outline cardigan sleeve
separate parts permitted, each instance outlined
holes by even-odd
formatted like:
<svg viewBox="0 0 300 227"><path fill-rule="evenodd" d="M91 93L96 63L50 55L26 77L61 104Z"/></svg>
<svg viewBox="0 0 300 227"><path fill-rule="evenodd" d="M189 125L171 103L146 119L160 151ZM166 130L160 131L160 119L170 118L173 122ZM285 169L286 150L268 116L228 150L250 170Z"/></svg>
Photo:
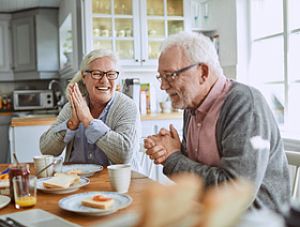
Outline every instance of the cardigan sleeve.
<svg viewBox="0 0 300 227"><path fill-rule="evenodd" d="M59 114L55 123L44 133L42 135L40 138L40 149L42 154L48 154L56 156L60 155L63 151L66 145L64 141L64 139L66 132L67 127L66 126L66 121L70 118L71 114L71 108L69 103L67 103L63 108Z"/></svg>

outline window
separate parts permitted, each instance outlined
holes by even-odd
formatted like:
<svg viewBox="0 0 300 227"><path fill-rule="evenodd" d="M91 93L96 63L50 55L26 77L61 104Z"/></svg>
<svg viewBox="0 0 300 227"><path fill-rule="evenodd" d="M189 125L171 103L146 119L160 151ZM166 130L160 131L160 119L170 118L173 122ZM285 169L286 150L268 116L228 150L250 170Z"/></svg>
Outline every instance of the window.
<svg viewBox="0 0 300 227"><path fill-rule="evenodd" d="M250 34L251 46L251 74L250 83L260 89L265 96L285 137L296 137L299 141L300 129L300 104L299 100L300 94L300 16L298 11L300 4L300 0L250 0L250 12L251 30Z"/></svg>

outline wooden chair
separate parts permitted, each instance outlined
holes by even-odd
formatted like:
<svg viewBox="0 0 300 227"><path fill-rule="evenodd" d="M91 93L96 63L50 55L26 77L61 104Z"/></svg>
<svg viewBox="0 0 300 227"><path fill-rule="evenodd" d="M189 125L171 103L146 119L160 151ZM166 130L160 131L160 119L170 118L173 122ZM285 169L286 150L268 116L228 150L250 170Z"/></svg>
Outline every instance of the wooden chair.
<svg viewBox="0 0 300 227"><path fill-rule="evenodd" d="M289 166L290 165L295 167L296 169L294 177L293 175L292 186L292 198L296 198L299 190L299 186L300 168L300 152L292 151L285 151L287 158Z"/></svg>

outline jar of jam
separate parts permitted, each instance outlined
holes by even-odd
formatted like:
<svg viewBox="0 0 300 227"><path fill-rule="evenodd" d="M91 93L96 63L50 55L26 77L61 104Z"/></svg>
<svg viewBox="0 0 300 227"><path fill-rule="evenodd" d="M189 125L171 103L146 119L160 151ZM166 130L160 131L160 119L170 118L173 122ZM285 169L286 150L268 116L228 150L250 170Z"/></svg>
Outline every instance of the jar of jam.
<svg viewBox="0 0 300 227"><path fill-rule="evenodd" d="M29 164L23 163L19 163L17 164L10 164L9 167L9 175L10 189L10 193L11 201L14 202L14 194L13 181L12 179L16 176L22 176L22 177L24 180L24 184L27 184L29 181L29 176L30 172L29 168Z"/></svg>

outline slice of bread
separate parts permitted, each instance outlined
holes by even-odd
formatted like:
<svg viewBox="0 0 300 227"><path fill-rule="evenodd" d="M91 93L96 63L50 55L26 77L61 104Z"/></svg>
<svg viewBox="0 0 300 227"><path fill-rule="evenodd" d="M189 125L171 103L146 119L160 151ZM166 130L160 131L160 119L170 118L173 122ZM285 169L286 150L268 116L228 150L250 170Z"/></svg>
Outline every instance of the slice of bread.
<svg viewBox="0 0 300 227"><path fill-rule="evenodd" d="M75 174L79 175L83 173L83 171L78 169L75 169L68 171L67 174Z"/></svg>
<svg viewBox="0 0 300 227"><path fill-rule="evenodd" d="M43 186L47 188L60 189L66 189L70 187L71 185L80 180L80 177L74 174L66 174L61 173L57 174L53 177L43 182Z"/></svg>
<svg viewBox="0 0 300 227"><path fill-rule="evenodd" d="M101 209L105 209L105 210L110 208L113 205L114 201L112 198L107 198L107 200L101 201L94 200L95 195L94 197L90 198L87 198L81 201L81 204L84 206L95 208Z"/></svg>

